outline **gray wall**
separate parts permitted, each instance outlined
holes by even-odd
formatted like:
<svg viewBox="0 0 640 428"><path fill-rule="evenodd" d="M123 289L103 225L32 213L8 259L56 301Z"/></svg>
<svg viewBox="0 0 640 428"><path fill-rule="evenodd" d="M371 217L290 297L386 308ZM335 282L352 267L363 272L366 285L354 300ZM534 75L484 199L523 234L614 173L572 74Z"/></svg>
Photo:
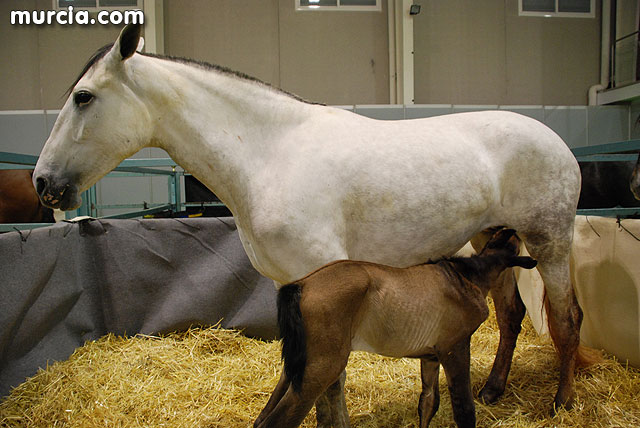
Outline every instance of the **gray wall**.
<svg viewBox="0 0 640 428"><path fill-rule="evenodd" d="M330 104L389 103L387 14L385 6L382 12L295 12L293 0L165 0L165 54L189 57L230 67L312 100ZM2 0L0 4L0 54L3 60L0 64L0 110L60 109L65 100L64 93L91 54L117 37L120 28L112 26L10 25L10 11L14 9L41 10L51 9L51 0Z"/></svg>
<svg viewBox="0 0 640 428"><path fill-rule="evenodd" d="M166 53L209 61L239 70L308 99L329 104L389 104L388 35L386 0L380 12L295 12L293 0L164 0ZM422 8L422 13L414 18L415 70L415 103L481 104L585 105L587 89L599 80L600 1L596 19L517 17L517 0L415 0ZM114 40L120 28L109 26L12 26L8 24L11 9L50 9L51 0L2 0L0 4L0 56L0 110L57 109L63 104L65 91L90 55L99 47Z"/></svg>
<svg viewBox="0 0 640 428"><path fill-rule="evenodd" d="M309 100L331 104L385 104L389 102L388 40L386 0L382 12L324 12L294 11L294 0L171 0L165 2L165 42L167 54L196 58L244 72Z"/></svg>
<svg viewBox="0 0 640 428"><path fill-rule="evenodd" d="M597 18L550 18L518 16L518 0L513 0L416 0L422 7L422 12L414 19L415 75L415 103L574 105L586 105L588 87L599 82L600 38L600 0L596 2Z"/></svg>
<svg viewBox="0 0 640 428"><path fill-rule="evenodd" d="M89 57L100 47L115 40L119 31L118 27L97 25L93 26L33 25L10 25L10 10L51 10L52 0L2 0L0 4L0 73L0 110L59 109L64 104L66 91Z"/></svg>

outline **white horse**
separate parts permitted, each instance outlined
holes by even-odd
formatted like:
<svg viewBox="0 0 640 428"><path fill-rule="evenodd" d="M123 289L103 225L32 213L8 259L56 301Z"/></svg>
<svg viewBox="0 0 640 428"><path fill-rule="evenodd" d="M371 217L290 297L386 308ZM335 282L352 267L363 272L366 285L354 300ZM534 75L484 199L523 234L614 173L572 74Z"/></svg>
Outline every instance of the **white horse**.
<svg viewBox="0 0 640 428"><path fill-rule="evenodd" d="M582 315L569 279L569 256L576 205L580 188L580 172L576 160L562 140L546 126L530 118L507 112L468 113L405 121L378 121L335 108L313 104L228 70L188 60L135 53L141 36L139 26L126 26L112 47L103 48L90 60L74 86L43 149L34 174L34 184L45 205L70 210L80 205L80 194L125 159L148 145L164 148L173 159L214 191L234 214L241 240L254 268L279 284L286 284L335 259L353 259L405 267L452 254L472 238L489 227L504 226L517 230L532 257L536 258L550 304L550 325L560 360L560 377L555 406L569 406L574 396L574 373ZM503 391L524 308L517 294L493 292L498 306L507 308L501 319L501 344L494 368L480 396L493 402ZM344 405L332 398L330 415L319 409L320 426L349 426Z"/></svg>

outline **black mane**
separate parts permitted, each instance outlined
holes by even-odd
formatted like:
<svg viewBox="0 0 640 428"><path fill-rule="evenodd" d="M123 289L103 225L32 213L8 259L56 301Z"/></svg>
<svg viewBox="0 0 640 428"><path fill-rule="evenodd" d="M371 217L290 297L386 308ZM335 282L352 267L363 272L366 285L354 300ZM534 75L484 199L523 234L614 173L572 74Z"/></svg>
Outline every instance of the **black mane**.
<svg viewBox="0 0 640 428"><path fill-rule="evenodd" d="M202 68L208 70L230 75L241 79L259 84L288 96L298 101L308 104L323 105L322 103L311 102L296 95L275 87L261 80L243 73L235 71L223 66L211 64L206 62L187 58L148 53L137 53L145 56L162 59ZM68 90L66 95L70 94L79 81L88 71L94 65L101 59L111 50L113 43L110 43L97 50L85 65L80 73Z"/></svg>
<svg viewBox="0 0 640 428"><path fill-rule="evenodd" d="M463 277L473 283L477 283L476 279L484 277L487 271L492 268L497 264L504 261L509 255L506 251L504 254L500 254L484 255L474 254L470 256L457 256L447 257L433 261L429 261L423 264L437 264L456 275Z"/></svg>
<svg viewBox="0 0 640 428"><path fill-rule="evenodd" d="M504 260L505 256L497 255L483 256L477 255L473 255L468 257L453 257L444 260L454 267L457 272L469 280L471 280L478 276L482 277L488 269L492 268L500 261Z"/></svg>
<svg viewBox="0 0 640 428"><path fill-rule="evenodd" d="M93 66L96 63L106 55L110 51L113 46L113 43L110 43L97 50L90 58L84 66L82 70L75 80L73 84L69 87L66 93L67 97L80 80Z"/></svg>

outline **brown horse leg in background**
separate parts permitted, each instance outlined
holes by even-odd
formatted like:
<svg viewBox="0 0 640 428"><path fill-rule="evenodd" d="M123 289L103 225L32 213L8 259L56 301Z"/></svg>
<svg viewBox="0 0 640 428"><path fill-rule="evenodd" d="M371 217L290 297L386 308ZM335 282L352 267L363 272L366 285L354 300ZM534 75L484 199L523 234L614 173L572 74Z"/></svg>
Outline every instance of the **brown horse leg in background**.
<svg viewBox="0 0 640 428"><path fill-rule="evenodd" d="M32 183L32 170L0 170L0 223L44 223L55 222L53 214L53 210L43 207L41 203Z"/></svg>

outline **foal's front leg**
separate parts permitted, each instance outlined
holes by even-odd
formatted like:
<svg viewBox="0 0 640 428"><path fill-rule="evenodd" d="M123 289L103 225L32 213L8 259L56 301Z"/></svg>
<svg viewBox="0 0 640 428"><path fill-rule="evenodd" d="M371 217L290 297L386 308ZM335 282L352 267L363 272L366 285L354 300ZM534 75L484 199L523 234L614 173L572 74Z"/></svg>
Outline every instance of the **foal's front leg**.
<svg viewBox="0 0 640 428"><path fill-rule="evenodd" d="M512 269L506 269L498 278L495 284L491 285L491 295L494 301L496 316L500 334L499 345L490 374L484 386L479 393L479 398L489 404L494 403L501 397L504 392L518 336L521 330L521 324L526 312L526 308L518 291L516 279ZM491 228L483 231L472 238L471 243L476 252L480 252L494 233L500 228Z"/></svg>
<svg viewBox="0 0 640 428"><path fill-rule="evenodd" d="M440 364L436 356L421 358L421 368L422 390L419 400L418 411L420 421L419 428L427 428L431 420L439 408L440 397L439 396L439 370Z"/></svg>
<svg viewBox="0 0 640 428"><path fill-rule="evenodd" d="M476 422L475 405L473 399L470 382L470 336L457 344L447 352L439 353L438 357L445 371L454 415L454 420L459 428L475 428Z"/></svg>
<svg viewBox="0 0 640 428"><path fill-rule="evenodd" d="M521 324L526 312L526 308L519 293L516 280L512 269L507 269L499 277L497 283L492 286L491 293L494 303L500 335L498 350L490 373L484 386L478 395L486 403L495 403L504 392L518 336L521 330Z"/></svg>

